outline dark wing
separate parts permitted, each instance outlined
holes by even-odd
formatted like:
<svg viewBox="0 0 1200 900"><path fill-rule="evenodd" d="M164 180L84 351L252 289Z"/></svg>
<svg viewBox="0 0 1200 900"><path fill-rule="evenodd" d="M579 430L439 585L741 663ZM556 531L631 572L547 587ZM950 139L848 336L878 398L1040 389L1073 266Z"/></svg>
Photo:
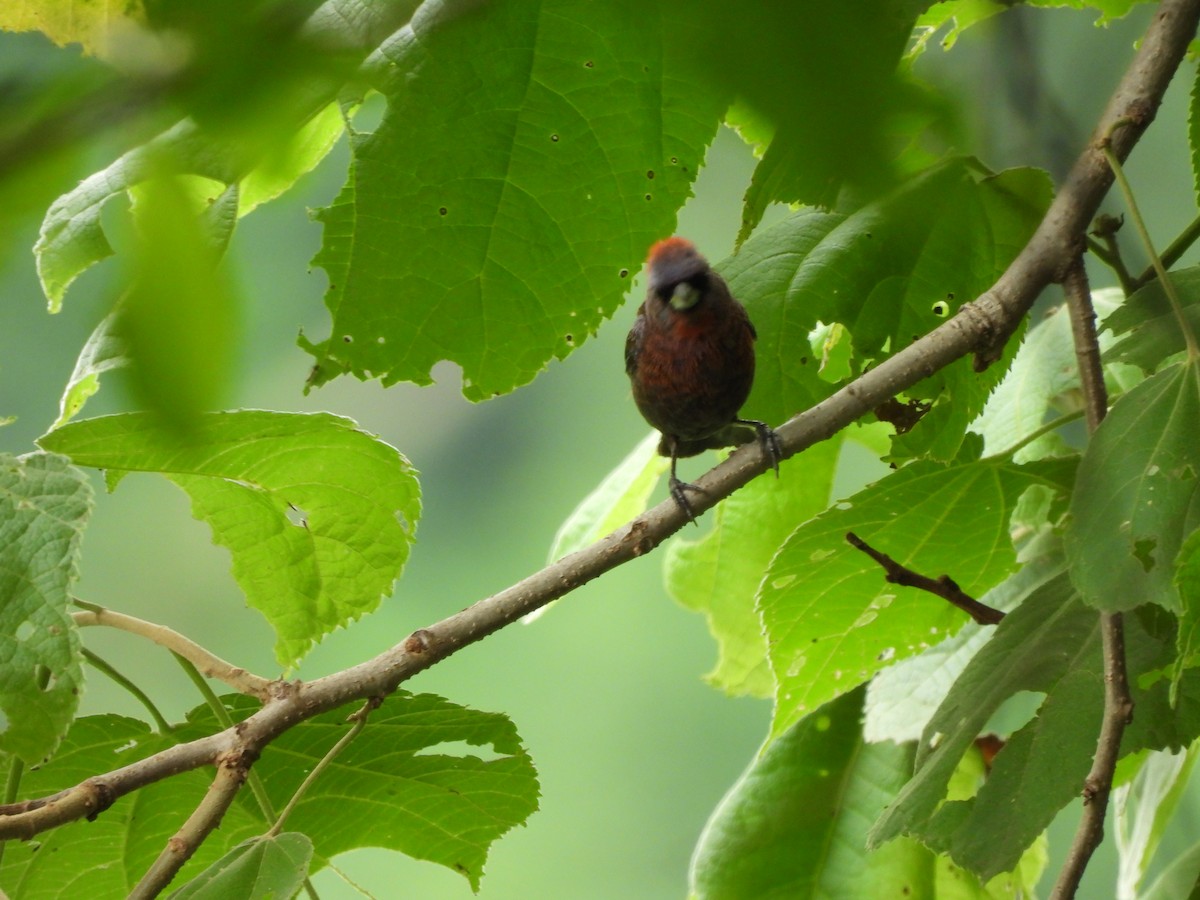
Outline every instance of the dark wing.
<svg viewBox="0 0 1200 900"><path fill-rule="evenodd" d="M637 369L637 363L641 353L645 325L644 308L640 308L634 323L627 336L625 347L625 366L627 374L632 377Z"/></svg>

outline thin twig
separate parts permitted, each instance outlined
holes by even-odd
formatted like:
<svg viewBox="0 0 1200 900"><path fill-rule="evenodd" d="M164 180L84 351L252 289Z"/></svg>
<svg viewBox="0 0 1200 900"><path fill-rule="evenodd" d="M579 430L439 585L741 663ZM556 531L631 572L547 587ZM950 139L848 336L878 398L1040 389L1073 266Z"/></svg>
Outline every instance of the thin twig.
<svg viewBox="0 0 1200 900"><path fill-rule="evenodd" d="M161 734L167 734L173 729L147 694L132 681L118 671L104 659L86 648L83 648L82 653L85 659L94 667L127 691L146 708Z"/></svg>
<svg viewBox="0 0 1200 900"><path fill-rule="evenodd" d="M887 582L916 588L938 596L965 612L977 623L983 625L996 625L1004 618L1005 613L978 601L964 592L954 580L944 574L935 579L918 573L897 562L893 558L869 545L854 533L849 531L845 537L847 542L870 557L883 568Z"/></svg>
<svg viewBox="0 0 1200 900"><path fill-rule="evenodd" d="M1089 433L1094 432L1105 416L1108 406L1108 398L1101 361L1101 354L1096 331L1096 315L1091 301L1089 283L1083 261L1081 257L1069 268L1063 281L1077 364L1084 401L1084 410Z"/></svg>
<svg viewBox="0 0 1200 900"><path fill-rule="evenodd" d="M166 887L211 831L215 829L232 803L253 759L243 754L237 754L218 762L217 773L204 798L177 833L170 839L160 855L129 894L129 900L148 900L157 896Z"/></svg>
<svg viewBox="0 0 1200 900"><path fill-rule="evenodd" d="M1103 648L1105 687L1103 718L1096 751L1083 791L1084 807L1074 839L1051 896L1052 900L1068 900L1075 896L1086 868L1095 850L1103 840L1104 822L1123 733L1133 714L1133 703L1128 684L1122 614L1101 611L1100 620ZM1089 288L1083 262L1080 258L1068 271L1063 286L1066 294L1089 431L1093 434L1107 412L1107 397Z"/></svg>
<svg viewBox="0 0 1200 900"><path fill-rule="evenodd" d="M119 797L177 773L205 766L234 748L258 752L284 731L318 714L352 702L392 693L404 680L614 568L649 552L687 523L677 504L668 499L585 549L558 560L507 589L413 634L373 659L311 682L276 682L263 708L233 728L171 748L45 797L0 808L0 838L26 838L84 816L97 814ZM1080 156L1033 236L993 287L929 334L901 350L814 407L792 418L777 430L786 458L828 437L937 370L975 351L985 361L998 352L1046 285L1060 278L1082 249L1081 239L1112 182L1112 172L1094 144ZM1105 135L1113 122L1136 115L1135 123L1113 135L1113 149L1124 158L1151 122L1200 18L1200 0L1162 0L1136 55L1106 107L1096 134ZM771 468L771 462L755 442L737 450L697 481L706 491L692 502L699 514Z"/></svg>
<svg viewBox="0 0 1200 900"><path fill-rule="evenodd" d="M141 636L192 662L205 677L217 679L240 693L264 700L270 697L275 683L224 661L200 645L166 626L153 623L75 598L73 602L83 610L72 614L77 627L106 626Z"/></svg>

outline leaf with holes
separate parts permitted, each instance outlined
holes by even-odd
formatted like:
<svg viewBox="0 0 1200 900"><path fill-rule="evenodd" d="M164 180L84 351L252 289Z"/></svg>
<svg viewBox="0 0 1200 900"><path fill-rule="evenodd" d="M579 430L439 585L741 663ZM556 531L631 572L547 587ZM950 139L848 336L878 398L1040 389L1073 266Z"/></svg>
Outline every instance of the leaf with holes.
<svg viewBox="0 0 1200 900"><path fill-rule="evenodd" d="M70 466L65 458L44 453L35 453L20 457L0 453L0 749L34 765L53 753L74 717L82 689L81 644L70 614L71 599L67 591L78 576L79 546L92 506L92 492L82 473Z"/></svg>
<svg viewBox="0 0 1200 900"><path fill-rule="evenodd" d="M1164 369L1119 398L1096 431L1081 461L1064 538L1073 581L1088 604L1107 610L1125 610L1150 601L1176 611L1180 609L1174 565L1185 538L1200 526L1200 443L1196 439L1196 424L1200 419L1200 363L1193 362Z"/></svg>
<svg viewBox="0 0 1200 900"><path fill-rule="evenodd" d="M215 542L231 550L233 572L250 605L262 612L277 632L276 655L282 665L292 665L322 636L375 609L401 572L414 539L420 504L417 474L403 455L377 438L359 430L351 420L326 414L303 415L260 411L243 411L203 415L186 441L162 430L148 414L127 414L74 422L41 438L42 446L70 456L77 464L106 469L111 483L130 471L159 472L190 494L194 516L209 524Z"/></svg>
<svg viewBox="0 0 1200 900"><path fill-rule="evenodd" d="M1036 485L1061 493L1073 470L1071 462L1043 462L1020 466L1001 461L984 461L947 467L924 462L907 466L800 526L777 552L762 581L757 600L768 639L770 662L777 681L775 717L771 732L776 737L814 708L868 680L874 673L945 638L968 621L964 613L928 593L887 583L880 565L844 541L849 530L902 565L932 577L948 573L966 593L976 597L998 584L1016 568L1016 557L1009 534L1010 517L1024 491Z"/></svg>
<svg viewBox="0 0 1200 900"><path fill-rule="evenodd" d="M323 247L314 261L328 272L331 337L317 344L301 341L316 358L314 385L343 374L428 384L434 363L446 358L462 366L464 395L482 400L529 382L554 358L563 358L587 339L621 302L632 273L652 242L670 233L728 99L702 87L688 68L693 25L633 0L597 4L586 0L468 5L436 1L423 4L402 38L384 46L391 72L381 89L390 103L377 131L354 138L349 179L336 201L317 216L325 226Z"/></svg>

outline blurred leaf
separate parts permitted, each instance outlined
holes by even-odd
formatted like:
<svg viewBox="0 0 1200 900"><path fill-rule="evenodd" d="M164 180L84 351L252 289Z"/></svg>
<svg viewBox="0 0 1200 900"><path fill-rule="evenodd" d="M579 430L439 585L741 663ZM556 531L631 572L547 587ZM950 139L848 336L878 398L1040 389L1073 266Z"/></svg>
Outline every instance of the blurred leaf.
<svg viewBox="0 0 1200 900"><path fill-rule="evenodd" d="M780 463L780 478L759 477L720 503L712 515L712 530L693 542L679 536L671 542L664 566L667 590L683 607L704 614L718 646L719 656L715 669L705 677L730 695L771 696L776 685L767 660L767 644L754 599L774 554L798 525L826 509L842 442L840 434Z"/></svg>
<svg viewBox="0 0 1200 900"><path fill-rule="evenodd" d="M100 222L103 205L153 175L197 175L223 185L232 185L258 168L244 196L247 212L319 158L320 147L329 139L330 118L329 105L344 83L346 54L362 59L408 20L413 2L364 3L360 0L326 0L295 37L316 63L278 67L269 78L250 78L232 54L231 37L242 43L241 50L252 57L247 63L262 73L265 59L252 33L231 33L222 26L228 20L194 4L172 4L181 14L212 18L209 50L220 64L214 68L227 81L207 84L217 97L205 101L222 126L206 129L191 119L184 119L144 144L137 146L54 201L45 215L35 251L39 276L52 313L59 311L66 290L78 275L113 252ZM334 57L338 64L331 71L318 60L324 54ZM280 94L280 79L284 79L288 89ZM242 114L241 124L227 119ZM223 4L236 12L239 4ZM281 9L285 18L295 10Z"/></svg>
<svg viewBox="0 0 1200 900"><path fill-rule="evenodd" d="M123 302L118 329L125 342L137 389L152 409L177 428L190 429L200 415L219 406L233 365L237 335L237 298L227 275L219 266L220 252L232 221L220 215L221 204L211 219L217 234L209 233L193 215L186 195L177 181L161 178L141 185L133 211L138 236L134 250L132 285ZM236 190L231 208L236 211Z"/></svg>
<svg viewBox="0 0 1200 900"><path fill-rule="evenodd" d="M666 0L662 5L668 20L696 22L696 34L682 43L690 52L694 78L711 86L714 92L734 96L760 125L752 127L753 138L761 141L769 130L771 136L746 195L739 244L748 237L770 202L780 202L831 207L843 183L870 197L894 185L894 154L883 136L887 124L907 108L913 96L901 90L895 73L915 18L929 0L875 0L851 4L802 3L733 5L715 0Z"/></svg>
<svg viewBox="0 0 1200 900"><path fill-rule="evenodd" d="M1026 847L1049 825L1057 810L1078 796L1090 767L1103 708L1104 674L1098 613L1082 604L1066 575L1056 577L1035 591L1000 623L990 641L971 660L926 728L918 750L915 775L871 831L873 846L901 834L913 835L937 852L946 852L959 864L986 879L1013 867ZM1126 616L1127 650L1137 717L1123 737L1122 754L1148 747L1181 746L1200 732L1199 679L1189 679L1185 703L1176 711L1169 708L1165 680L1145 689L1137 686L1139 675L1156 670L1169 661L1174 637L1160 627L1167 616L1152 609L1149 616ZM943 800L958 761L1002 703L1021 690L1046 693L1036 717L1010 737L994 761L989 777L972 798Z"/></svg>
<svg viewBox="0 0 1200 900"><path fill-rule="evenodd" d="M800 526L776 553L758 591L758 605L767 634L771 666L778 683L772 735L778 736L812 709L870 679L874 673L957 632L969 618L945 601L918 590L888 584L880 566L844 541L848 530L901 564L934 578L946 572L970 595L977 596L1000 583L1015 567L1016 559L1009 533L1010 517L1022 493L1036 484L1060 492L1072 469L1070 462L1036 463L1022 467L994 460L946 467L928 463L910 464Z"/></svg>
<svg viewBox="0 0 1200 900"><path fill-rule="evenodd" d="M770 422L781 421L831 394L837 388L821 378L815 360L794 350L806 346L817 323L842 325L852 337L854 375L876 361L903 348L942 323L943 317L988 289L1028 239L1050 199L1049 183L1043 172L1016 169L980 179L969 162L958 158L924 173L886 197L844 218L803 209L748 240L737 254L718 266L733 291L747 306L759 332L757 383L744 414ZM907 456L927 453L944 460L955 458L969 422L973 420L1008 365L1000 362L980 375L965 358L916 385L909 396L938 402L932 414L896 443Z"/></svg>
<svg viewBox="0 0 1200 900"><path fill-rule="evenodd" d="M668 460L655 452L661 435L654 431L641 441L618 466L609 473L595 490L586 497L564 522L557 532L548 559L552 562L588 546L645 511L649 496L668 466Z"/></svg>
<svg viewBox="0 0 1200 900"><path fill-rule="evenodd" d="M144 5L142 0L23 0L17 3L0 5L0 30L17 32L38 30L59 46L74 43L80 44L86 53L104 55L104 51L114 28L138 24L144 21Z"/></svg>
<svg viewBox="0 0 1200 900"><path fill-rule="evenodd" d="M943 49L949 50L966 29L1008 10L1013 4L1004 0L943 0L936 3L918 18L915 31L916 42L908 55L915 56L924 51L929 40L948 22L953 23L941 41ZM1095 24L1102 25L1125 16L1135 6L1150 0L1024 0L1023 5L1043 8L1066 7L1077 9L1093 9L1101 13Z"/></svg>
<svg viewBox="0 0 1200 900"><path fill-rule="evenodd" d="M1200 444L1196 439L1196 424L1200 419L1200 366L1194 363L1164 369L1119 398L1094 434L1080 464L1064 537L1073 581L1088 604L1107 610L1130 609L1147 601L1178 611L1179 599L1173 582L1175 561L1185 537L1200 526L1200 504L1196 490L1200 473Z"/></svg>
<svg viewBox="0 0 1200 900"><path fill-rule="evenodd" d="M249 171L240 183L240 201L238 216L244 216L263 203L274 199L292 187L298 179L316 167L332 149L345 130L345 123L339 105L332 102L305 123L285 145L275 148L254 168Z"/></svg>
<svg viewBox="0 0 1200 900"><path fill-rule="evenodd" d="M170 896L174 900L223 900L234 897L250 900L278 900L295 896L305 881L313 849L311 840L305 834L287 832L274 836L264 836L253 838L233 848L220 859Z"/></svg>
<svg viewBox="0 0 1200 900"><path fill-rule="evenodd" d="M928 724L963 671L994 633L994 627L980 625L972 621L967 623L959 632L924 651L879 672L869 683L865 708L864 736L870 741L892 740L898 742L918 740ZM1006 612L1013 610L1049 581L1065 572L1065 561L1057 541L1043 543L1045 551L1026 563L1013 575L981 597L981 603Z"/></svg>
<svg viewBox="0 0 1200 900"><path fill-rule="evenodd" d="M1005 454L1044 425L1048 414L1054 407L1061 415L1071 410L1062 408L1070 394L1079 389L1079 378L1068 312L1064 306L1052 307L1043 319L1030 329L1015 356L1009 371L987 400L983 410L970 428L984 436L986 456ZM1056 454L1057 447L1052 436L1045 436L1020 449L1013 458L1018 462ZM1120 289L1102 289L1092 293L1093 306L1102 318L1117 308L1121 298ZM1112 336L1106 332L1099 336L1102 349L1114 343Z"/></svg>
<svg viewBox="0 0 1200 900"><path fill-rule="evenodd" d="M900 841L872 853L865 848L866 829L908 778L913 748L886 743L864 745L859 730L863 692L859 689L832 702L792 726L784 735L767 745L718 806L702 834L692 861L690 896L702 900L724 898L845 897L933 897L934 861L931 854L915 842Z"/></svg>
<svg viewBox="0 0 1200 900"><path fill-rule="evenodd" d="M338 199L318 215L325 227L323 248L314 261L328 272L331 286L325 300L332 316L331 337L320 343L301 342L317 359L311 383L318 386L341 374L429 384L432 365L446 358L462 366L464 394L471 400L486 399L531 381L552 358L564 358L589 337L622 300L631 272L654 239L669 235L728 100L691 81L685 61L696 38L691 18L674 20L634 0L597 4L582 0L554 0L541 4L426 2L412 22L411 33L384 48L392 73L382 89L390 103L378 131L353 139L350 176Z"/></svg>
<svg viewBox="0 0 1200 900"><path fill-rule="evenodd" d="M1167 826L1183 798L1193 766L1200 751L1200 745L1193 745L1182 753L1173 754L1162 751L1151 753L1141 766L1133 780L1115 789L1113 796L1116 846L1118 851L1119 869L1117 881L1117 897L1138 898L1141 883L1159 846Z"/></svg>
<svg viewBox="0 0 1200 900"><path fill-rule="evenodd" d="M105 371L129 365L124 342L116 333L118 313L114 312L105 317L92 332L80 353L60 401L60 414L52 428L59 428L80 412L89 398L97 392L100 386L99 376Z"/></svg>
<svg viewBox="0 0 1200 900"><path fill-rule="evenodd" d="M306 834L314 844L314 871L336 855L358 847L383 847L454 868L477 889L486 853L494 841L537 809L537 776L512 722L504 715L474 711L429 694L413 695L401 690L371 715L367 726L306 793L288 821L289 829ZM36 842L9 842L0 869L0 884L21 886L20 896L76 897L85 879L89 899L124 898L179 827L178 811L195 807L211 781L210 772L199 770L178 774L119 799L93 822L78 821L40 835ZM56 758L27 773L20 787L24 796L39 798L172 746L221 730L208 707L199 707L168 737L152 734L143 722L113 715L77 719ZM271 743L255 766L273 805L280 810L312 768L346 731L346 708L300 723ZM262 834L268 828L254 799L244 789L183 871L181 878L194 877L239 843ZM224 697L238 719L254 711L256 704L244 697ZM457 742L484 749L486 759L457 751Z"/></svg>
<svg viewBox="0 0 1200 900"><path fill-rule="evenodd" d="M1200 884L1200 842L1197 842L1175 858L1163 871L1148 889L1140 895L1139 900L1177 900L1182 897L1194 898Z"/></svg>
<svg viewBox="0 0 1200 900"><path fill-rule="evenodd" d="M74 717L83 684L80 641L70 613L69 588L78 576L79 546L92 506L92 492L82 473L70 466L65 458L40 452L18 457L0 453L0 749L32 765L40 763L55 750Z"/></svg>
<svg viewBox="0 0 1200 900"><path fill-rule="evenodd" d="M250 605L263 613L277 633L276 655L282 665L293 666L317 639L375 609L392 587L407 558L421 509L416 473L400 452L358 429L351 420L326 414L287 414L258 410L204 415L186 443L162 431L147 414L127 414L74 422L39 439L43 446L69 455L76 463L122 474L129 471L161 472L190 495L194 516L210 524L214 542L231 550L234 575Z"/></svg>
<svg viewBox="0 0 1200 900"><path fill-rule="evenodd" d="M1129 333L1107 349L1105 360L1119 360L1136 365L1149 374L1156 371L1164 361L1186 349L1183 332L1160 282L1156 279L1136 291L1127 301L1104 320L1104 330L1119 334ZM1195 334L1200 327L1200 266L1169 273L1170 278L1184 308L1184 313Z"/></svg>

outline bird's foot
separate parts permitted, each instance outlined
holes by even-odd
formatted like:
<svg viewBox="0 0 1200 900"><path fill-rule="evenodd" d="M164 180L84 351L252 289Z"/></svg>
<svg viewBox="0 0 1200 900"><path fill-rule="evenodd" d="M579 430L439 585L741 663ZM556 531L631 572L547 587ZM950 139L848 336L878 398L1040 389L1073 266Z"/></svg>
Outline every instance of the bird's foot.
<svg viewBox="0 0 1200 900"><path fill-rule="evenodd" d="M669 482L669 493L677 505L691 523L698 525L694 512L686 495L687 490L702 494L708 493L702 488L693 484L681 481L672 473Z"/></svg>
<svg viewBox="0 0 1200 900"><path fill-rule="evenodd" d="M736 423L752 427L756 432L759 444L764 454L770 460L777 478L779 474L779 464L783 457L782 445L777 433L763 421L744 419L735 419Z"/></svg>

